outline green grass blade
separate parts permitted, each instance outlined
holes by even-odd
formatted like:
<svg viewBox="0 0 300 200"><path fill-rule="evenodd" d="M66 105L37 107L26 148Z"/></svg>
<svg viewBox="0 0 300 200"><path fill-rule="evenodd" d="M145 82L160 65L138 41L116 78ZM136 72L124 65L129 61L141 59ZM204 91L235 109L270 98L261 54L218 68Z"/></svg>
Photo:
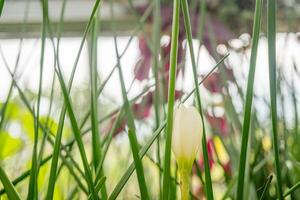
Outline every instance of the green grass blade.
<svg viewBox="0 0 300 200"><path fill-rule="evenodd" d="M4 103L1 108L0 113L1 118L0 121L0 129L1 131L4 124L5 118L5 117L7 106L10 100L12 94L13 88L13 82L12 82L9 89L7 97Z"/></svg>
<svg viewBox="0 0 300 200"><path fill-rule="evenodd" d="M32 157L32 169L29 182L28 193L27 199L37 199L38 197L38 185L37 180L39 171L39 167L37 155L38 138L39 132L38 124L40 108L40 101L42 92L43 78L44 59L45 51L46 31L47 31L46 24L47 19L45 18L47 17L48 1L42 1L42 10L43 16L41 46L40 69L39 78L39 84L37 102L37 109L36 118L34 121L34 141Z"/></svg>
<svg viewBox="0 0 300 200"><path fill-rule="evenodd" d="M74 163L73 162L69 162L64 156L61 156L61 160L62 160L61 166L64 165L66 166L70 174L71 174L75 181L78 185L79 188L87 195L89 194L88 191L82 181L82 178L85 179L85 175L84 177L83 175L81 179L76 173L73 167ZM55 177L55 179L56 181L59 173L59 169Z"/></svg>
<svg viewBox="0 0 300 200"><path fill-rule="evenodd" d="M260 197L260 200L266 199L264 197L271 182L273 177L274 176L270 175L267 180L267 181L264 186L263 189L263 191Z"/></svg>
<svg viewBox="0 0 300 200"><path fill-rule="evenodd" d="M0 0L0 17L1 17L4 5L4 1L6 0Z"/></svg>
<svg viewBox="0 0 300 200"><path fill-rule="evenodd" d="M50 175L50 182L51 178L52 177L53 177L50 186L53 187L52 189L51 187L52 194L54 190L54 188L55 180L54 180L56 169L58 167L53 167L57 165L58 158L61 150L62 149L68 146L72 146L75 140L73 140L63 147L62 148L60 143L61 139L64 121L65 111L66 113L65 106L62 110L59 121L58 132L57 130L55 145L53 154L54 158L53 157L51 169L53 176ZM128 41L125 48L120 56L121 57L124 55L128 48L131 42L139 29L137 28L140 26L136 26L134 30L132 35ZM149 5L147 9L139 21L143 22L147 19L151 12L152 7L150 6ZM110 74L98 90L98 96L99 96L106 83L109 79L117 65L116 65ZM90 113L91 112L88 112L85 117L86 120L84 120L81 124L80 129L82 129L88 117ZM66 0L65 2L64 0L62 11L60 22L60 27L63 20L63 13ZM59 32L57 48L57 57L58 57L60 33L61 28L59 28ZM99 2L98 0L95 4L94 9L99 6ZM82 47L80 47L77 57L79 56L81 51ZM88 129L82 132L85 134L90 130ZM77 65L77 62L75 62L74 67L74 69ZM73 71L72 75L71 80L73 79L74 73ZM87 31L89 28L89 23L86 28ZM87 35L84 35L83 40L83 42L86 36ZM92 15L90 16L93 16L95 12L93 11ZM74 177L75 179L76 181L76 177ZM72 83L72 81L69 82ZM134 98L137 99L139 98ZM49 187L48 190L49 192Z"/></svg>
<svg viewBox="0 0 300 200"><path fill-rule="evenodd" d="M100 191L100 190L103 186L106 180L106 177L103 177L99 179L98 183L97 183L95 188L97 193L98 192Z"/></svg>
<svg viewBox="0 0 300 200"><path fill-rule="evenodd" d="M225 193L224 194L221 199L224 200L229 199L226 197L228 197L232 190L234 186L237 181L237 177L236 176L232 178L229 183L227 187L227 189Z"/></svg>
<svg viewBox="0 0 300 200"><path fill-rule="evenodd" d="M96 192L98 193L103 186L104 186L106 179L106 177L101 177L103 178L100 178L95 187ZM91 194L90 196L89 194L88 199L91 200L93 199Z"/></svg>
<svg viewBox="0 0 300 200"><path fill-rule="evenodd" d="M8 94L6 98L5 102L1 108L0 115L1 116L0 123L0 129L1 131L5 120L6 109L12 95L14 83L14 81L12 80L10 85ZM19 66L19 62L21 55L23 43L23 38L20 39L20 40L17 57L15 64L14 71L13 69L12 77L15 77L17 70ZM1 45L0 47L0 53L3 60L4 64L7 69L9 69L9 66L5 57L2 50ZM26 15L24 21L25 24L27 21L27 15ZM28 13L28 4L27 7L26 14L29 14ZM24 30L24 27L23 28Z"/></svg>
<svg viewBox="0 0 300 200"><path fill-rule="evenodd" d="M63 107L60 115L58 131L56 137L54 149L54 156L52 160L51 166L52 178L50 178L49 182L47 195L47 199L52 199L51 197L53 196L55 180L54 179L56 173L58 160L60 149L61 143L62 133L66 111L66 107L64 105ZM100 4L101 0L97 0L94 5L92 12L90 16L83 35L77 55L75 59L68 86L68 91L70 91L75 73L77 68L79 59L89 30L91 26L93 18L95 17L96 13ZM63 20L64 8L65 4L64 2L61 15L60 22L60 26L61 28L61 24ZM57 44L57 51L55 55L56 55L57 59L57 63L59 63L59 53L58 51L59 49ZM48 24L50 27L49 18L48 20ZM59 37L60 35L60 29L59 27ZM53 42L53 38L51 37L51 38ZM92 177L90 177L91 179L92 181ZM92 184L89 185L92 186Z"/></svg>
<svg viewBox="0 0 300 200"><path fill-rule="evenodd" d="M38 199L38 190L37 179L38 173L37 155L37 151L38 133L37 120L35 117L34 122L34 143L32 155L31 162L31 167L30 178L28 186L28 194L27 199Z"/></svg>
<svg viewBox="0 0 300 200"><path fill-rule="evenodd" d="M141 163L142 158L139 157L139 147L136 141L137 141L136 137L136 133L129 129L128 132L129 139L131 147L133 157L136 170L137 174L138 182L144 184L140 184L141 198L142 199L149 199L148 192L146 185L145 178L144 176L142 162ZM139 172L141 173L138 173Z"/></svg>
<svg viewBox="0 0 300 200"><path fill-rule="evenodd" d="M77 170L84 179L85 177L84 172L82 171L78 163L75 161L70 152L72 150L67 151L69 150L65 150L65 152L67 155L65 157L70 159L70 161L72 165L72 167L73 165L76 170L77 168Z"/></svg>
<svg viewBox="0 0 300 200"><path fill-rule="evenodd" d="M34 121L37 121L40 128L42 128L43 131L46 132L45 127L41 124L43 123L39 122L34 114L34 110L30 107L29 102L26 98L24 93L21 90L18 85L14 79L14 84L17 88L21 97L21 99L24 103L32 115L34 119ZM59 157L60 156L62 160L64 165L66 165L70 173L78 184L81 189L87 194L88 193L84 186L81 182L80 177L79 179L72 167L76 163L70 164L60 153ZM25 178L31 173L32 169L31 170L22 175L13 182L13 184L16 184ZM52 156L45 158L47 159L42 160L40 164L43 165L53 156L51 155ZM50 137L47 137L48 140L53 147L54 143ZM54 180L55 183L56 178L56 174ZM69 155L69 152L66 152L67 155ZM83 178L85 178L84 176ZM79 171L80 173L80 170Z"/></svg>
<svg viewBox="0 0 300 200"><path fill-rule="evenodd" d="M76 166L76 163L73 162L71 165L61 154L58 156L60 156L63 162L63 163L68 169L70 173L78 184L81 189L87 194L88 194L88 192L85 188L83 184L81 183L81 179L77 176L72 167L73 166L77 167ZM32 115L35 121L37 121L36 118L35 114L33 110L30 106L30 104L25 95L19 87L13 76L13 73L7 67L8 71L13 79L13 83L17 88L22 101L23 101L25 105L28 109ZM23 180L30 175L31 170L24 172L23 174L13 181L14 186L16 184L17 184ZM50 160L53 154L52 154L40 162L41 165L43 165L49 160ZM41 122L38 122L41 129L45 132L47 131L46 129ZM47 137L48 140L53 147L54 143L50 137ZM70 146L71 145L66 145L65 147L60 149L58 152L59 152L60 154L60 150L65 149L66 146ZM1 190L0 195L4 193L4 190ZM67 150L66 155L69 156L69 152ZM82 174L81 170L78 168L79 169L78 171ZM56 177L56 176L55 174L54 181L55 183ZM59 126L58 129L60 129ZM63 127L62 125L61 128Z"/></svg>
<svg viewBox="0 0 300 200"><path fill-rule="evenodd" d="M75 181L78 185L79 188L87 195L88 195L88 190L87 190L85 185L83 184L82 179L79 179L81 178L77 175L72 166L73 166L71 162L70 164L70 162L66 160L67 159L63 157L61 158L63 162L61 163L63 164L67 167L70 174L71 174ZM55 180L57 179L57 175L55 179ZM85 178L84 176L83 178Z"/></svg>
<svg viewBox="0 0 300 200"><path fill-rule="evenodd" d="M101 2L101 0L96 0L95 5L94 3L93 9L90 16L84 32L80 45L73 67L68 85L69 92L72 86L73 78L75 74L78 64L78 62L80 58L81 53L88 33L92 24L93 19L96 15Z"/></svg>
<svg viewBox="0 0 300 200"><path fill-rule="evenodd" d="M214 199L213 194L212 183L211 179L210 170L209 160L207 148L206 134L204 120L202 108L201 103L200 92L198 84L197 66L196 63L193 45L192 38L192 33L190 21L189 12L187 1L188 0L181 0L182 9L184 18L184 22L189 48L192 64L194 82L196 90L196 98L199 112L201 116L202 120L203 133L202 140L202 145L204 161L205 176L205 180L206 196L208 200L212 200Z"/></svg>
<svg viewBox="0 0 300 200"><path fill-rule="evenodd" d="M71 164L69 161L68 162L64 156L60 155L61 159L62 159L63 163L68 169L70 173L78 184L78 185L82 190L84 193L88 194L88 192L85 187L82 183L80 178L77 175L73 169L73 165L74 166L77 168L81 175L82 174L83 174L79 168L77 167L76 167L77 163L74 163L74 162L71 157ZM13 184L16 185L30 175L31 170L29 170L23 173L23 174L13 181ZM25 104L28 108L31 113L32 113L34 120L36 120L36 116L34 115L34 111L30 109L29 103L25 96L24 95L21 91L19 91ZM45 164L47 161L51 159L52 155L50 155L41 161L40 164L41 166ZM54 143L48 136L48 140L53 147ZM44 132L45 131L45 127L42 126L40 122L39 124L40 128L42 128ZM4 193L6 191L2 190L0 191L0 195ZM67 156L70 156L68 151L67 153L66 151ZM56 176L55 175L54 181L56 180ZM15 83L17 87L20 90L18 87L19 86ZM82 177L85 178L84 174Z"/></svg>
<svg viewBox="0 0 300 200"><path fill-rule="evenodd" d="M180 0L174 0L173 3L173 11L172 28L171 45L169 75L168 101L167 117L166 134L165 152L164 161L163 183L162 198L167 200L169 196L170 182L170 174L171 154L172 134L173 120L173 116L175 96L175 88L176 72L177 62L178 46L179 26Z"/></svg>
<svg viewBox="0 0 300 200"><path fill-rule="evenodd" d="M15 189L13 185L6 174L2 167L0 165L0 179L4 187L6 193L9 199L16 200L21 200L21 199L19 195Z"/></svg>
<svg viewBox="0 0 300 200"><path fill-rule="evenodd" d="M52 108L53 102L53 98L55 82L55 72L54 70L53 75L50 98L50 103L47 118L46 122L46 126L45 129L47 130L42 132L44 133L43 136L42 141L40 147L38 158L38 168L43 157L43 154L45 149L46 141L48 136L48 132L47 129L49 124L48 124ZM44 21L45 29L43 26L43 30L44 28L46 33L47 30L47 27L49 27L49 32L51 32L51 29L49 23L48 23L49 21L48 16L49 18L48 9L48 2L44 1L41 1L42 6L43 10L43 14L45 19ZM57 47L59 46L60 34L61 27L61 23L59 23L58 32L58 38ZM66 0L63 0L62 10L62 14L64 12L65 4L66 4ZM54 63L56 64L57 57L55 55L54 57ZM55 47L53 42L53 46L54 54L55 54Z"/></svg>
<svg viewBox="0 0 300 200"><path fill-rule="evenodd" d="M296 190L300 187L300 181L298 182L288 190L285 192L283 196L286 197Z"/></svg>
<svg viewBox="0 0 300 200"><path fill-rule="evenodd" d="M19 176L12 181L12 184L15 186L26 179L28 177L29 177L31 169L28 170L24 172ZM48 162L52 157L50 154L49 156L48 156L41 161L40 165L42 166ZM1 189L0 192L0 196L4 194L5 193L6 193L5 189Z"/></svg>
<svg viewBox="0 0 300 200"><path fill-rule="evenodd" d="M125 111L127 118L128 121L129 135L130 144L136 168L136 172L137 174L141 197L143 199L149 199L148 189L147 189L142 162L142 160L139 156L139 148L138 141L136 136L134 120L134 116L129 103L126 91L124 78L123 76L120 59L120 55L118 51L117 39L116 37L114 13L113 4L112 0L110 0L110 7L112 22L112 27L114 34L114 43L118 66L119 78L122 92L122 96L123 98Z"/></svg>
<svg viewBox="0 0 300 200"><path fill-rule="evenodd" d="M62 161L61 167L63 165L65 165L66 166L69 172L73 177L74 179L85 194L88 194L88 192L85 186L82 182L82 179L85 179L86 181L86 177L82 171L79 166L73 158L71 154L70 155L71 147L69 150L64 149L65 151L63 156L61 152L60 155L59 155ZM47 137L49 143L53 146L54 146L54 142L51 137ZM79 173L81 176L81 178L77 175L74 169L76 169ZM59 172L57 172L54 181L57 179ZM40 127L43 129L44 131L44 127ZM68 159L69 157L69 161Z"/></svg>
<svg viewBox="0 0 300 200"><path fill-rule="evenodd" d="M161 11L160 0L155 0L154 3L153 15L154 17L153 27L152 40L153 45L152 58L152 69L154 73L155 84L154 99L155 122L155 129L159 128L160 122L160 106L162 101L162 97L161 96L162 90L160 80L160 76L159 71L161 67L160 64L161 64L159 59L160 51L160 43L161 35L160 31L161 25ZM160 141L160 139L158 136L157 141L156 155L158 162L158 164L161 165ZM158 196L161 198L162 193L161 180L162 174L160 170L159 172L159 178L158 180L159 192Z"/></svg>
<svg viewBox="0 0 300 200"><path fill-rule="evenodd" d="M98 21L96 16L93 21L91 30L92 34L91 43L91 56L90 73L91 95L91 116L92 138L92 142L93 162L95 171L97 167L101 158L101 151L100 140L98 126L98 113L97 82L97 50L98 28Z"/></svg>
<svg viewBox="0 0 300 200"><path fill-rule="evenodd" d="M152 9L152 4L150 4L145 11L141 17L138 25L136 25L124 49L120 55L120 58L124 56L127 51L129 46L133 40L140 29L140 24L145 22L147 20L151 13ZM72 71L70 80L69 85L69 89L71 84L72 86L72 80L74 76L79 58L80 54L81 54L82 48L88 32L91 25L91 23L88 23L85 30L76 59L76 60L73 67L73 71ZM117 67L117 64L116 64L107 78L103 83L98 90L98 96L99 96L106 83L110 78L113 72ZM101 1L97 0L94 5L94 6L89 22L95 15L97 8L98 8ZM80 126L80 129L82 129L88 118L90 114L89 110L84 118L84 119ZM61 33L61 28L58 28L58 44L59 44ZM50 26L49 29L49 33L51 38L52 44L53 42L54 44L52 34ZM59 45L57 45L57 51L55 52L57 56L57 61L59 56L58 50L59 52ZM62 21L62 17L61 17L59 26L61 26ZM49 26L49 22L48 21L48 26Z"/></svg>
<svg viewBox="0 0 300 200"><path fill-rule="evenodd" d="M60 146L64 123L66 110L63 106L64 111L61 115L60 114L59 123L57 131L58 135L57 133L54 144L53 156L53 158L51 164L49 180L47 194L46 198L47 200L51 200L53 197L54 190L56 178L58 160L60 153Z"/></svg>
<svg viewBox="0 0 300 200"><path fill-rule="evenodd" d="M96 172L102 156L100 135L98 127L98 103L97 82L97 77L98 73L97 68L98 37L99 28L98 25L99 23L98 16L96 16L93 21L91 31L92 34L91 39L91 58L90 71L91 93L91 116L92 138L92 145L93 163L95 172ZM102 187L101 193L103 199L107 199L107 191L104 182L104 187ZM101 176L105 176L103 170L101 170ZM97 178L94 182L98 182Z"/></svg>
<svg viewBox="0 0 300 200"><path fill-rule="evenodd" d="M87 194L88 193L87 191L74 171L73 172L72 166L74 166L74 164L72 165L68 163L62 155L59 155L62 159L63 162L67 167L70 173L78 184L81 189ZM34 119L35 120L37 121L33 111L29 104L29 102L26 98L24 94L19 87L15 81L14 82L14 83L18 90L22 100L32 115ZM16 179L13 182L14 185L19 183L19 182L23 180L30 175L30 174L32 170L31 168L29 171L27 171L20 176ZM48 160L50 160L53 154L52 154L40 162L40 165L44 165ZM50 138L51 137L46 137L52 146L54 143ZM45 133L45 128L39 121L39 125L43 130ZM68 152L65 153L68 155ZM1 195L3 193L1 192L0 192ZM56 179L56 175L55 178L53 179Z"/></svg>
<svg viewBox="0 0 300 200"><path fill-rule="evenodd" d="M131 164L116 186L113 190L111 194L108 199L111 200L115 200L118 196L122 189L125 185L128 180L134 171L135 170L135 166L134 163L131 163ZM166 124L166 121L163 121L159 128L157 129L148 141L145 146L142 147L139 153L139 156L141 160L143 157L149 149L160 133L164 128Z"/></svg>
<svg viewBox="0 0 300 200"><path fill-rule="evenodd" d="M51 163L49 179L47 192L46 197L47 200L49 200L53 199L53 195L55 186L56 177L58 161L60 152L61 140L63 131L66 109L65 105L64 105L60 114L58 126L55 140L53 150L53 157ZM62 26L65 10L66 4L66 0L63 1L61 12L60 15L60 21L58 30L57 51L57 56L56 61L58 65L59 62L59 46L61 31L60 31Z"/></svg>
<svg viewBox="0 0 300 200"><path fill-rule="evenodd" d="M64 95L65 103L69 116L73 131L78 146L84 169L86 176L87 183L92 194L94 199L98 199L98 196L93 185L92 177L92 173L90 169L85 151L84 145L82 140L79 127L71 104L71 100L70 98L65 84L61 73L58 71L56 71L56 72L58 76L63 94Z"/></svg>
<svg viewBox="0 0 300 200"><path fill-rule="evenodd" d="M277 124L277 96L276 91L277 93L276 86L277 88L276 73L276 0L268 0L267 2L268 8L268 33L267 31L268 37L268 49L269 71L270 94L271 104L271 110L272 126L273 142L275 161L276 175L277 191L279 199L281 200L283 199L282 184L279 155L279 148Z"/></svg>
<svg viewBox="0 0 300 200"><path fill-rule="evenodd" d="M14 84L17 88L22 101L23 101L25 105L28 109L34 118L35 118L34 112L30 106L30 104L25 95L20 88L15 80L13 79L13 82ZM27 171L13 181L14 184L17 184L29 176L30 172L31 171ZM65 145L60 148L58 152L59 152L64 149L65 150L70 148L76 140L77 139L73 139ZM146 91L143 91L130 101L133 102L138 99L149 90L144 90ZM49 160L50 160L53 154L52 154L40 162L42 166L44 164ZM82 135L86 134L87 133L91 130L89 129L87 129L83 131ZM7 69L11 76L13 78L13 74L8 67ZM116 128L112 128L111 131L111 133L109 137L112 138L113 129L115 129ZM74 176L74 178L78 183L79 187L81 184L76 180L80 180ZM41 128L44 130L42 123L39 123L40 128ZM49 140L50 144L52 144L53 146L54 142L50 140ZM73 176L72 170L73 169L69 169L70 172ZM4 192L5 191L1 190L0 194L3 194ZM119 109L118 109L112 113L118 112ZM67 168L68 167L71 166L66 164ZM62 161L64 162L64 160L62 157ZM84 192L86 191L82 188ZM104 151L107 151L107 147L106 150ZM59 126L58 129L60 129ZM54 134L52 133L51 133L52 135ZM105 152L104 156L106 154ZM62 124L64 123L59 123ZM62 125L61 128L63 127ZM102 160L101 163L103 162Z"/></svg>
<svg viewBox="0 0 300 200"><path fill-rule="evenodd" d="M247 150L249 135L250 123L251 113L253 94L253 87L254 79L256 64L257 52L259 37L260 30L261 16L262 0L256 0L255 9L254 23L253 28L252 45L250 61L248 80L247 87L244 111L244 117L243 122L242 135L241 152L239 162L238 181L236 199L243 199L244 186L245 170Z"/></svg>
<svg viewBox="0 0 300 200"><path fill-rule="evenodd" d="M48 108L47 118L45 124L45 131L42 132L44 133L43 136L42 141L41 143L39 152L38 157L38 165L40 165L40 163L43 157L46 144L47 137L49 136L48 133L50 132L49 129L49 125L51 126L51 124L49 124L49 120L50 118L53 104L55 81L55 73L54 71L53 76L51 87L50 100L50 104Z"/></svg>

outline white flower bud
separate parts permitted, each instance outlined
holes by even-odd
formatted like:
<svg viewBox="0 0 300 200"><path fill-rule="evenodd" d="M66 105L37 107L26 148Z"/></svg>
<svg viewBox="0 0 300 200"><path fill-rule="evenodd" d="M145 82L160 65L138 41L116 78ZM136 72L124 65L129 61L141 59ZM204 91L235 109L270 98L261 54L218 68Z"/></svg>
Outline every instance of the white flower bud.
<svg viewBox="0 0 300 200"><path fill-rule="evenodd" d="M181 192L181 200L188 200L189 196L190 174L195 157L199 148L201 144L202 128L202 121L200 115L195 107L185 107L184 105L180 105L179 107L175 109L173 122L172 143L172 149L176 159L181 180L180 184Z"/></svg>
<svg viewBox="0 0 300 200"><path fill-rule="evenodd" d="M191 168L197 152L201 144L202 128L202 122L201 117L199 113L196 108L191 106L187 107L181 104L178 108L175 109L174 116L173 126L172 139L172 149L180 169L181 167L186 168L190 167Z"/></svg>

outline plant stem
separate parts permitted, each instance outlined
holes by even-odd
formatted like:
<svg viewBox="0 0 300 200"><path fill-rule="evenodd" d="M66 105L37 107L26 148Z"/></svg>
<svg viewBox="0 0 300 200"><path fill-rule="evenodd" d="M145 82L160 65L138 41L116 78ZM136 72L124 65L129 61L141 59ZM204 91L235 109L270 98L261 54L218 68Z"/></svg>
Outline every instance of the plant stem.
<svg viewBox="0 0 300 200"><path fill-rule="evenodd" d="M277 191L279 199L282 200L283 198L282 185L280 165L279 154L278 136L277 123L277 110L276 79L276 0L268 0L268 49L269 71L270 90L271 108L272 131L273 135L273 143L274 149L275 163L277 183Z"/></svg>
<svg viewBox="0 0 300 200"><path fill-rule="evenodd" d="M180 176L181 180L180 184L181 194L181 200L187 200L189 199L189 195L190 179L190 175L188 171L186 170L180 170Z"/></svg>
<svg viewBox="0 0 300 200"><path fill-rule="evenodd" d="M129 136L130 144L136 169L138 182L140 190L141 198L141 199L145 200L149 199L149 195L145 179L144 171L142 163L142 159L139 155L139 146L136 134L136 130L134 120L134 116L127 96L124 78L122 71L122 70L118 45L117 40L116 31L116 27L114 13L113 1L111 0L110 0L110 4L111 18L112 18L111 23L113 31L113 34L115 51L117 59L117 65L118 69L122 95L124 103L124 107L126 115L128 122L128 127L129 131L128 136Z"/></svg>
<svg viewBox="0 0 300 200"><path fill-rule="evenodd" d="M169 77L168 103L167 121L166 130L166 134L165 155L164 162L163 185L163 190L162 199L168 199L169 195L170 181L170 172L171 150L173 118L173 114L175 95L175 84L176 74L177 60L178 46L179 24L179 22L180 0L174 0L173 9L172 33L171 40L170 66Z"/></svg>
<svg viewBox="0 0 300 200"><path fill-rule="evenodd" d="M251 114L253 95L253 88L256 63L258 44L260 30L261 16L262 0L256 0L255 15L254 19L253 32L252 45L250 61L249 72L247 86L246 96L245 103L245 107L242 132L242 136L241 151L239 165L238 177L237 194L236 199L241 200L239 199L243 199L245 173L246 165L247 149L249 137Z"/></svg>
<svg viewBox="0 0 300 200"><path fill-rule="evenodd" d="M7 175L6 174L3 168L0 165L0 181L1 181L6 192L8 198L10 199L19 200L21 199L14 186L11 182Z"/></svg>

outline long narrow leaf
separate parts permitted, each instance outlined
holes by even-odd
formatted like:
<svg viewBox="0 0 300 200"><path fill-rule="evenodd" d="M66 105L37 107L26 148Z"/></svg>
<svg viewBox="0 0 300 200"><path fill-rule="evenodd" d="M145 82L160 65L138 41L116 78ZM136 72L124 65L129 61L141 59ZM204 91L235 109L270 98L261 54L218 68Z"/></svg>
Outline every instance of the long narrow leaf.
<svg viewBox="0 0 300 200"><path fill-rule="evenodd" d="M260 30L261 16L262 0L256 0L255 13L253 29L252 47L251 52L249 71L247 87L245 103L244 114L242 134L241 152L240 157L239 163L238 180L236 199L243 199L244 187L245 169L248 145L249 134L251 113L252 106L253 92L254 77L255 73L257 53L258 43Z"/></svg>
<svg viewBox="0 0 300 200"><path fill-rule="evenodd" d="M96 192L99 192L102 187L104 186L106 179L106 177L103 177L98 180L100 181L98 181L96 186L95 187ZM88 199L90 199L88 200L92 199L92 195L89 195Z"/></svg>
<svg viewBox="0 0 300 200"><path fill-rule="evenodd" d="M19 176L12 181L12 184L15 186L26 179L30 174L31 169L28 170L24 172ZM42 166L48 162L50 160L52 156L48 156L42 160L40 164ZM5 193L6 193L6 190L5 189L1 189L0 192L0 196Z"/></svg>
<svg viewBox="0 0 300 200"><path fill-rule="evenodd" d="M168 199L169 197L170 181L170 170L171 154L172 134L173 120L173 116L175 96L175 87L176 71L177 63L178 47L179 25L180 0L174 0L173 3L173 11L172 28L171 45L169 73L168 99L167 121L166 130L166 135L165 152L164 161L163 184L162 199Z"/></svg>
<svg viewBox="0 0 300 200"><path fill-rule="evenodd" d="M100 135L98 127L98 104L97 83L97 78L98 74L97 67L97 63L98 41L98 33L99 29L98 24L99 22L98 17L100 16L96 16L93 21L91 30L92 34L91 39L91 56L90 61L91 59L90 70L91 94L91 116L92 138L92 145L93 159L94 169L96 173L96 171L100 162L102 156ZM103 199L107 199L107 193L106 188L104 182L104 187L102 187L101 193ZM101 170L101 175L104 176L103 170ZM97 178L94 182L98 182Z"/></svg>
<svg viewBox="0 0 300 200"><path fill-rule="evenodd" d="M288 190L285 192L283 196L286 197L296 190L300 187L300 181L298 182Z"/></svg>
<svg viewBox="0 0 300 200"><path fill-rule="evenodd" d="M54 190L54 186L55 182L53 177L55 177L60 149L63 130L64 121L66 112L66 106L63 106L63 107L60 114L58 131L57 134L54 147L54 156L51 165L51 174L49 182L47 195L47 199L52 199L53 194ZM87 35L92 23L92 21L95 16L101 1L102 0L97 0L94 5L92 12L90 16L83 35L77 55L73 66L70 79L68 85L68 92L70 92L72 86L73 80L78 64L78 63ZM65 4L63 4L63 7L60 20L60 27L63 20L64 8ZM57 62L59 65L59 49L58 47L56 52L54 52L57 58ZM48 19L48 24L50 27L49 17ZM53 41L53 38L51 34L51 41ZM92 179L92 177L90 177L90 182ZM96 195L95 193L92 195ZM92 184L89 185L92 186Z"/></svg>
<svg viewBox="0 0 300 200"><path fill-rule="evenodd" d="M114 43L117 60L118 66L119 77L122 93L122 95L124 103L125 112L127 116L129 131L129 136L130 144L135 164L136 168L136 172L137 174L141 197L143 199L149 199L149 196L146 184L142 162L142 160L139 156L139 148L138 141L136 136L133 112L132 111L128 99L125 86L125 83L122 71L120 59L120 55L118 49L117 40L115 32L115 26L114 13L113 4L112 0L110 0L110 8L112 20L112 28L114 32Z"/></svg>
<svg viewBox="0 0 300 200"><path fill-rule="evenodd" d="M1 17L4 5L4 1L6 0L0 0L0 17Z"/></svg>
<svg viewBox="0 0 300 200"><path fill-rule="evenodd" d="M49 200L53 199L53 195L55 186L56 175L57 171L58 160L60 152L60 148L62 135L63 131L65 117L66 111L66 109L64 105L60 114L59 120L56 137L55 139L53 151L53 157L51 162L50 173L49 179L47 192L46 199ZM57 56L56 61L58 64L59 60L59 47L60 35L60 31L62 26L65 10L66 4L66 0L64 0L63 3L60 16L59 30L57 44Z"/></svg>
<svg viewBox="0 0 300 200"><path fill-rule="evenodd" d="M65 103L69 116L73 131L79 150L86 175L87 183L89 186L89 190L90 190L92 194L94 199L98 199L98 196L93 185L92 176L91 170L90 170L87 158L85 151L84 145L81 136L80 131L71 103L68 92L63 79L62 74L58 71L56 71L60 82L61 87L64 97Z"/></svg>
<svg viewBox="0 0 300 200"><path fill-rule="evenodd" d="M271 112L272 124L273 142L275 161L276 175L277 187L277 191L279 199L282 200L283 198L281 173L279 157L279 151L277 123L277 99L276 90L277 92L276 85L277 87L276 78L276 23L276 0L268 0L268 49L269 71L270 94L271 104Z"/></svg>
<svg viewBox="0 0 300 200"><path fill-rule="evenodd" d="M263 189L263 191L261 195L260 200L266 199L264 197L267 190L272 180L273 176L271 175L270 175L267 180L267 181L264 186Z"/></svg>
<svg viewBox="0 0 300 200"><path fill-rule="evenodd" d="M42 1L43 22L42 28L41 49L40 65L39 82L38 94L37 101L36 118L34 121L34 140L32 156L32 169L29 182L28 193L27 199L37 199L38 197L38 186L37 179L39 171L39 167L37 155L38 138L39 132L38 123L40 112L40 101L42 92L43 78L44 59L45 51L46 31L47 31L46 24L47 19L45 18L47 17L48 1Z"/></svg>
<svg viewBox="0 0 300 200"><path fill-rule="evenodd" d="M19 195L15 189L13 185L6 174L2 167L0 165L0 179L4 187L5 191L6 192L8 197L9 197L9 199L17 200L21 200L21 199Z"/></svg>
<svg viewBox="0 0 300 200"><path fill-rule="evenodd" d="M160 35L161 37L160 29L161 25L160 14L161 13L160 0L155 0L154 3L154 8L153 12L154 18L152 40L153 46L152 57L152 61L153 63L152 68L154 73L155 85L154 99L155 121L155 129L159 128L160 122L160 106L162 101L162 97L161 96L162 90L159 76L160 64L161 64L159 58L160 50L159 52L160 46ZM159 165L161 165L160 140L159 136L157 139L157 144L156 155L158 162ZM158 181L159 189L159 195L157 195L161 198L162 191L161 184L161 180L162 174L160 170L159 172L159 177Z"/></svg>

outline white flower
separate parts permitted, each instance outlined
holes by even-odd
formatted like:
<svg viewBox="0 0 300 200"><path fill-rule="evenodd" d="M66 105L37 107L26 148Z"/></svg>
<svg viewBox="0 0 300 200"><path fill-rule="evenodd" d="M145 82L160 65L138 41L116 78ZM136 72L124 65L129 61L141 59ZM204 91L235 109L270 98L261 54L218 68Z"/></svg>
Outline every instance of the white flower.
<svg viewBox="0 0 300 200"><path fill-rule="evenodd" d="M186 170L190 170L187 168L191 168L197 152L201 144L202 128L202 122L201 117L199 113L196 108L192 106L186 107L182 104L177 108L175 109L174 116L173 126L172 139L172 149L178 164L179 168L186 168Z"/></svg>
<svg viewBox="0 0 300 200"><path fill-rule="evenodd" d="M196 154L201 144L202 128L202 121L200 115L195 107L185 107L184 105L180 105L179 107L175 109L173 122L172 141L172 149L176 159L181 180L180 184L181 192L181 200L189 200L189 195L190 175L193 163L195 159Z"/></svg>

